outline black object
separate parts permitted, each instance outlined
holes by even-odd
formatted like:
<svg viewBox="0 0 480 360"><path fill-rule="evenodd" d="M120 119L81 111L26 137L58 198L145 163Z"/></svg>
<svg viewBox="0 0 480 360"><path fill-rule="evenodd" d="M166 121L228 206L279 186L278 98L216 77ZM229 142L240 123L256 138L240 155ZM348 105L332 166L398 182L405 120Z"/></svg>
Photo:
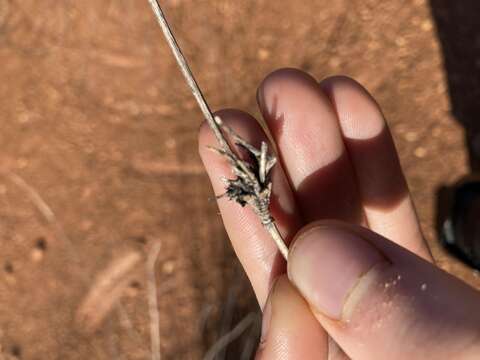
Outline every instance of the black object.
<svg viewBox="0 0 480 360"><path fill-rule="evenodd" d="M439 223L440 227L439 231L442 243L450 252L477 269L480 269L480 178L474 178L470 177L463 180L453 187L449 189L443 189L443 199L446 206L446 211Z"/></svg>
<svg viewBox="0 0 480 360"><path fill-rule="evenodd" d="M464 0L460 1L444 0L429 0L431 11L435 24L442 51L451 106L452 115L465 129L465 140L469 157L469 163L472 174L452 187L439 189L437 200L437 229L444 245L453 253L469 264L480 270L480 177L480 117L480 69L479 65L480 53L480 23L477 18L480 11L480 0Z"/></svg>

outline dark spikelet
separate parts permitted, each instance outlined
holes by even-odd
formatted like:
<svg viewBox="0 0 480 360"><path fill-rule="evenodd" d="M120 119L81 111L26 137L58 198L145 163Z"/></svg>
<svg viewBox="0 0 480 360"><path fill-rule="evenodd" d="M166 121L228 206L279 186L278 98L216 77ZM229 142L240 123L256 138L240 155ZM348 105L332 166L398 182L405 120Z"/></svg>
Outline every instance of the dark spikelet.
<svg viewBox="0 0 480 360"><path fill-rule="evenodd" d="M224 194L220 196L236 202L242 206L250 205L259 216L264 223L271 221L269 209L271 190L271 180L270 173L276 161L275 156L268 154L268 147L266 143L262 143L260 150L249 144L224 123L220 122L222 127L234 140L236 145L245 156L245 161L232 151L221 149L212 149L228 160L232 167L233 174L235 175L235 179L224 179L226 190Z"/></svg>

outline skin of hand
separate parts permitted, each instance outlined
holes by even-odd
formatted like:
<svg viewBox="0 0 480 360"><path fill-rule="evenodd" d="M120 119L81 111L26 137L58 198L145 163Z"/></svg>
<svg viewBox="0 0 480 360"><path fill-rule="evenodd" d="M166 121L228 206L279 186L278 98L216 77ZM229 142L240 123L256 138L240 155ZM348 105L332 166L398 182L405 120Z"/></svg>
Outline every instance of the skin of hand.
<svg viewBox="0 0 480 360"><path fill-rule="evenodd" d="M332 77L319 82L307 74L296 69L281 69L269 75L258 89L257 98L264 122L264 128L251 116L238 110L223 110L218 113L234 130L255 146L272 138L278 153L279 161L272 174L273 188L271 211L290 249L288 265L281 257L273 242L252 211L222 197L218 202L224 223L235 250L251 282L263 312L262 336L256 358L264 359L478 359L480 355L480 293L436 267L422 235L391 135L378 104L360 84L346 77ZM229 166L218 156L207 150L207 145L215 145L215 139L205 123L199 133L199 150L216 194L223 194L222 176L231 177Z"/></svg>

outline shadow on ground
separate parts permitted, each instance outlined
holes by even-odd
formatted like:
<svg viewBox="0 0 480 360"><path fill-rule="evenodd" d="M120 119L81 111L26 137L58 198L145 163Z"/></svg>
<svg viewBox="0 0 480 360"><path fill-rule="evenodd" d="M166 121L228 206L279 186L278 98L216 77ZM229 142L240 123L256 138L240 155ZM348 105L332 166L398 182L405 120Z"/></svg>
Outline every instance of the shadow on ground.
<svg viewBox="0 0 480 360"><path fill-rule="evenodd" d="M441 46L448 85L452 115L465 128L465 140L471 173L452 187L442 186L437 192L437 227L440 238L446 239L448 230L445 221L455 219L453 222L462 225L450 227L451 234L455 234L455 245L451 248L452 252L466 262L472 264L472 258L474 251L478 226L473 226L468 219L476 215L475 204L478 197L469 184L469 191L459 190L459 185L466 182L477 181L475 174L480 170L480 24L477 17L480 12L480 2L476 0L453 1L445 0L430 0L431 12L435 22Z"/></svg>

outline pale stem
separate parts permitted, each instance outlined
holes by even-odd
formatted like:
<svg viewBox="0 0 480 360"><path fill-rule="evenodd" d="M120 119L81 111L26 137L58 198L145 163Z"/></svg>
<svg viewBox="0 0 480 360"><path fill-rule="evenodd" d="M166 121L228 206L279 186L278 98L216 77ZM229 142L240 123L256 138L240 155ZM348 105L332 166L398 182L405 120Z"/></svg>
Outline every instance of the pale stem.
<svg viewBox="0 0 480 360"><path fill-rule="evenodd" d="M218 125L215 121L213 115L205 98L197 83L189 66L175 38L163 12L157 0L148 0L152 8L158 22L163 32L177 62L201 110L205 118L214 132L216 138L220 145L225 149L229 149L228 145L225 140Z"/></svg>
<svg viewBox="0 0 480 360"><path fill-rule="evenodd" d="M177 42L162 10L157 0L148 0L151 5L152 9L179 66L203 114L214 134L223 151L223 155L227 157L234 167L238 166L242 171L243 180L248 177L249 184L254 184L257 204L263 204L260 191L262 186L265 186L267 172L271 169L270 162L267 170L267 147L266 143L262 143L259 162L260 163L259 176L260 184L257 180L257 177L248 167L245 162L238 158L231 149L221 130L222 122L219 117L214 117L209 107ZM283 257L287 260L288 256L288 249L284 242L274 221L272 220L267 223L262 221L263 225L269 233L278 247ZM269 212L268 205L264 210L262 205L255 205L256 211L260 218L271 218ZM252 154L258 154L258 150L255 149L238 136L234 135L234 138L250 150ZM233 132L226 127L230 134Z"/></svg>

